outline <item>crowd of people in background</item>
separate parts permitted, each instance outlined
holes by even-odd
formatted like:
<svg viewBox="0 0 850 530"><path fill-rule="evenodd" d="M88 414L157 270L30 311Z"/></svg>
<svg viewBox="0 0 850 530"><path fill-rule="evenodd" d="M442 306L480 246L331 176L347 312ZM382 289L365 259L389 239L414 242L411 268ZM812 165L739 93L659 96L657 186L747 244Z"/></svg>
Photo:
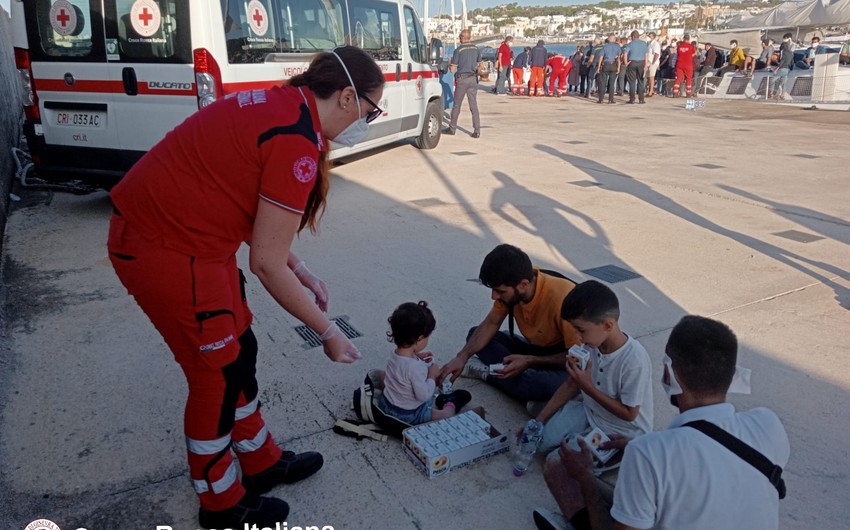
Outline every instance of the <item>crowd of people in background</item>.
<svg viewBox="0 0 850 530"><path fill-rule="evenodd" d="M784 86L791 69L813 69L820 40L818 36L813 37L809 46L792 42L792 34L786 34L779 45L767 37L762 40L760 53L756 50L744 50L734 38L728 44L728 53L709 43L699 43L687 33L683 37L660 40L653 31L641 36L637 30L628 36L610 35L580 44L570 57L548 52L542 39L533 47L528 46L515 55L511 48L513 37L507 36L499 48L495 66L498 76L494 92L499 95L515 95L560 97L570 94L587 98L594 96L601 103L607 93L609 103L614 103L613 97L629 94L629 103L642 103L646 97L661 95L670 97L693 96L699 93L708 77L732 74L751 77L758 71L769 72L772 78L764 97L786 99ZM805 49L805 54L795 60L795 50Z"/></svg>

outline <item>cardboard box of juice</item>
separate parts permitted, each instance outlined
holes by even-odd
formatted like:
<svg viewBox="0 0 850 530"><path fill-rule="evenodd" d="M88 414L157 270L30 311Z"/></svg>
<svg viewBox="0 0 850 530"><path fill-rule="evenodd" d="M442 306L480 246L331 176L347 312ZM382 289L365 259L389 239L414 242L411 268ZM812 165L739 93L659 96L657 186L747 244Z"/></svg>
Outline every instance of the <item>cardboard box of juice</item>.
<svg viewBox="0 0 850 530"><path fill-rule="evenodd" d="M508 452L510 443L509 439L472 410L449 418L411 427L403 431L403 445L404 451L421 472L430 479L501 453Z"/></svg>

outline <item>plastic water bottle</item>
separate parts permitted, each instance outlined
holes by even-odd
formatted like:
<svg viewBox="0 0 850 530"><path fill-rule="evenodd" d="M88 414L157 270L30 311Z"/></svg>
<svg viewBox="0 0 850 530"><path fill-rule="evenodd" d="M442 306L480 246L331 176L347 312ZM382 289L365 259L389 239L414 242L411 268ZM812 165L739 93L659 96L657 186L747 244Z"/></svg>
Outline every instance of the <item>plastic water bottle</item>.
<svg viewBox="0 0 850 530"><path fill-rule="evenodd" d="M513 474L518 477L522 476L528 468L537 449L542 440L543 436L544 425L535 419L531 419L527 423L523 431L520 442L517 447L515 454L514 461Z"/></svg>

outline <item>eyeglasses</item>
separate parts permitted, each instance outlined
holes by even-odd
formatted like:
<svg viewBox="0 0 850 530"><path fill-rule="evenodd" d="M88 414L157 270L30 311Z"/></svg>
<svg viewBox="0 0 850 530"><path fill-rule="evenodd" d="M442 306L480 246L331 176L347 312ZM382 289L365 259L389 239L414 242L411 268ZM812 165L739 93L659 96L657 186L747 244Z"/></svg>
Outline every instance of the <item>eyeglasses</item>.
<svg viewBox="0 0 850 530"><path fill-rule="evenodd" d="M375 108L368 112L366 116L366 122L371 123L381 115L385 112L376 104L369 98L364 94L359 94L359 96Z"/></svg>

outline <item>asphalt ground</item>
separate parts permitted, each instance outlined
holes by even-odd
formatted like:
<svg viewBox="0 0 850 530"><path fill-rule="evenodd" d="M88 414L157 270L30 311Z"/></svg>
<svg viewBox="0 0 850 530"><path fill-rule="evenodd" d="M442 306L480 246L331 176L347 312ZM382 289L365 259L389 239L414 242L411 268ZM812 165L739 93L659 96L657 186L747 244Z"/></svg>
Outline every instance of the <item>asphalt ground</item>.
<svg viewBox="0 0 850 530"><path fill-rule="evenodd" d="M397 529L533 528L531 509L556 507L541 478L541 457L521 479L512 476L509 456L501 455L429 481L405 457L398 442L355 441L332 433L334 420L350 416L351 393L369 368L382 368L391 349L385 338L389 313L402 301L428 300L438 321L430 346L441 364L449 360L490 307L489 291L476 282L481 259L496 245L505 241L526 249L535 263L579 279L590 279L589 269L613 264L639 277L611 284L622 304L621 326L644 344L653 359L655 381L660 380L662 351L669 331L685 313L722 319L736 331L740 342L739 363L753 369L753 394L729 398L740 409L767 405L780 415L789 433L793 451L785 475L790 494L780 505L783 529L844 528L850 513L848 441L850 372L850 250L849 113L806 111L770 103L710 100L694 113L684 110L684 100L650 98L647 105L601 105L579 98L537 99L493 96L482 87L479 97L483 126L481 140L471 139L469 112L464 108L457 137L445 136L433 152L402 143L349 159L335 169L328 211L319 236L302 235L294 249L330 285L330 316L344 315L363 336L354 340L365 357L355 365L331 364L318 348L307 348L293 328L300 324L275 305L252 275L247 281L260 347L258 375L265 417L278 442L287 450L321 450L327 462L316 477L272 491L293 506L288 526ZM48 517L64 529L196 529L196 501L188 480L181 420L185 382L169 351L113 274L104 248L111 205L105 192L82 197L16 190L23 198L9 218L3 253L4 332L0 359L0 528L21 529L36 518ZM457 386L469 389L498 430L512 431L527 419L524 407L483 384L464 379ZM663 429L675 413L655 383L655 428Z"/></svg>

